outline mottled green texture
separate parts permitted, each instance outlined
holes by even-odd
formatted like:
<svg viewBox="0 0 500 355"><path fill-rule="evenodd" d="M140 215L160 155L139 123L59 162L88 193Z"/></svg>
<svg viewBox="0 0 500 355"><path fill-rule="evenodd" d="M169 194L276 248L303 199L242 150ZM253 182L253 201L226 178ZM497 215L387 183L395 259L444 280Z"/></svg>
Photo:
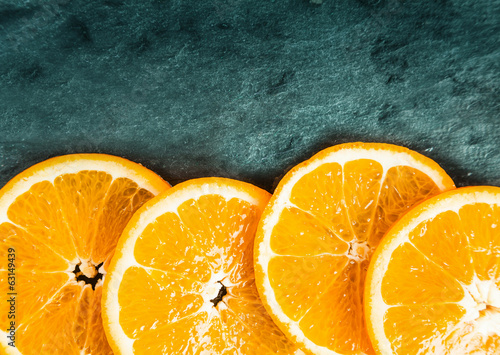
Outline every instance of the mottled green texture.
<svg viewBox="0 0 500 355"><path fill-rule="evenodd" d="M0 186L30 165L56 155L78 152L101 152L119 155L142 163L173 183L200 176L225 176L252 182L271 191L277 179L289 168L323 148L346 141L375 141L401 144L430 156L441 164L459 184L500 184L500 0L411 1L385 0L326 0L320 5L304 0L206 0L138 1L0 0Z"/></svg>

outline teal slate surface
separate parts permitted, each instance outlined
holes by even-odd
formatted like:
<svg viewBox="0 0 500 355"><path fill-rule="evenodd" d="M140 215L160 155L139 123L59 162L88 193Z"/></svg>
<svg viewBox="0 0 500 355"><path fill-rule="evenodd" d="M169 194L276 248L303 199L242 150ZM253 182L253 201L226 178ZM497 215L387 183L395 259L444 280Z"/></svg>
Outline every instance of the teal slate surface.
<svg viewBox="0 0 500 355"><path fill-rule="evenodd" d="M0 186L29 166L52 156L80 152L98 152L118 155L144 164L172 183L203 176L224 176L252 182L271 191L286 170L326 147L342 142L357 141L389 142L410 147L434 159L446 169L459 186L483 184L500 185L500 0L324 0L322 5L300 0L140 0L0 0Z"/></svg>

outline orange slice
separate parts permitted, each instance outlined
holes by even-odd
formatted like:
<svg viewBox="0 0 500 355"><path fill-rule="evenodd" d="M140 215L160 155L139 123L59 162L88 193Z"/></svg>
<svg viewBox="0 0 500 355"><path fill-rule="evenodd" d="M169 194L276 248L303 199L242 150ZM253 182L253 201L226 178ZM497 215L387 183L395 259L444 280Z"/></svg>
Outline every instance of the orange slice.
<svg viewBox="0 0 500 355"><path fill-rule="evenodd" d="M76 154L49 159L26 170L15 177L0 190L0 289L3 300L0 304L0 354L48 354L53 355L112 354L103 330L100 311L102 280L120 234L135 210L155 195L170 187L159 176L142 166L121 158L99 154Z"/></svg>
<svg viewBox="0 0 500 355"><path fill-rule="evenodd" d="M363 293L365 276L371 256L385 232L408 208L423 200L440 192L454 187L453 182L435 162L415 152L393 145L373 143L353 143L339 145L325 150L289 171L279 184L262 217L255 241L255 268L257 287L265 306L275 321L287 336L313 354L373 354L364 323L363 306Z"/></svg>
<svg viewBox="0 0 500 355"><path fill-rule="evenodd" d="M367 275L365 304L368 329L377 354L459 354L463 355L482 354L500 354L500 187L467 187L444 193L426 201L413 209L391 228L375 253Z"/></svg>
<svg viewBox="0 0 500 355"><path fill-rule="evenodd" d="M262 305L256 290L252 263L254 234L262 211L270 196L267 192L247 183L221 178L203 178L182 183L167 191L145 205L132 219L126 228L117 248L104 284L103 299L103 317L107 336L116 354L292 354L296 349L274 324Z"/></svg>

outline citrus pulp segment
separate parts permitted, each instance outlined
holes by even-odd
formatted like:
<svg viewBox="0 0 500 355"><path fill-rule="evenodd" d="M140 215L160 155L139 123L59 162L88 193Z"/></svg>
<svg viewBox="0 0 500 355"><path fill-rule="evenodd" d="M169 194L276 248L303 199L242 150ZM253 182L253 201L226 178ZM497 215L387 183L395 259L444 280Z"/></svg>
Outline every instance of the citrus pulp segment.
<svg viewBox="0 0 500 355"><path fill-rule="evenodd" d="M260 216L271 195L267 192L247 183L221 178L202 178L181 183L145 204L131 220L124 231L104 283L103 314L106 333L116 354L297 354L301 353L274 324L261 303L255 285L253 269L253 244L255 232Z"/></svg>
<svg viewBox="0 0 500 355"><path fill-rule="evenodd" d="M500 187L466 187L447 192L430 199L414 208L391 228L375 253L367 275L365 304L367 325L374 346L378 354L463 354L500 354Z"/></svg>
<svg viewBox="0 0 500 355"><path fill-rule="evenodd" d="M158 176L143 166L121 158L100 154L76 154L53 158L35 165L16 176L0 190L0 288L4 296L14 297L12 304L1 302L0 335L0 353L13 354L65 354L112 354L103 330L100 309L102 280L121 232L131 215L145 202L170 186ZM13 339L6 337L14 333L14 346L8 345ZM11 326L14 321L14 332L6 332Z"/></svg>
<svg viewBox="0 0 500 355"><path fill-rule="evenodd" d="M282 179L264 212L257 232L255 246L255 268L257 287L266 308L285 334L309 351L316 354L373 354L364 322L363 309L363 292L366 273L371 256L385 232L404 212L417 203L443 191L454 188L453 182L435 162L415 152L393 145L373 143L351 143L340 145L324 150L305 162L295 167Z"/></svg>

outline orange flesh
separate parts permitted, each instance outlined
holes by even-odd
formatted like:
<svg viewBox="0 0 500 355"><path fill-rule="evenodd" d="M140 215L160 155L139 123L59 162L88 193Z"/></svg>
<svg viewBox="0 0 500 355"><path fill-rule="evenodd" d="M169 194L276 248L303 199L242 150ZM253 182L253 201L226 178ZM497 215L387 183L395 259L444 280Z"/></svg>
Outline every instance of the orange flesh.
<svg viewBox="0 0 500 355"><path fill-rule="evenodd" d="M135 354L167 353L172 354L188 353L193 354L207 353L226 354L291 354L296 348L284 336L274 324L261 303L255 285L253 267L253 240L261 211L246 201L235 198L227 200L219 195L212 194L185 201L173 212L164 213L146 227L135 242L134 257L140 266L128 268L123 275L118 292L118 301L120 305L120 324L125 334L134 340L133 349ZM222 284L228 293L216 304L209 301L217 296Z"/></svg>
<svg viewBox="0 0 500 355"><path fill-rule="evenodd" d="M407 166L395 166L384 172L382 165L375 160L361 159L347 162L344 166L337 163L326 163L300 178L293 187L290 198L291 206L283 209L271 235L270 244L275 256L271 258L268 267L269 279L277 300L286 316L298 323L305 336L317 344L342 354L374 353L369 340L364 322L363 307L364 282L369 261L372 253L389 227L408 209L419 202L440 192L433 180L420 171ZM304 275L298 281L296 275Z"/></svg>
<svg viewBox="0 0 500 355"><path fill-rule="evenodd" d="M97 274L95 266L103 262L105 270L121 232L132 215L140 206L153 197L152 193L140 187L127 177L114 179L104 171L82 171L75 174L61 175L53 181L44 181L34 184L28 191L17 197L7 210L8 222L0 223L0 285L3 294L7 293L8 248L15 248L17 349L24 354L82 354L112 354L103 330L100 307L102 282L98 283L95 290L83 281L77 281L73 271L79 262L88 263L90 276ZM5 330L10 320L0 316L0 327ZM2 314L7 314L7 303L2 302L0 307Z"/></svg>
<svg viewBox="0 0 500 355"><path fill-rule="evenodd" d="M409 235L409 241L396 248L392 256L382 282L381 290L383 299L390 307L384 316L384 328L394 353L409 355L432 351L445 354L500 354L500 309L492 294L500 295L500 207L482 203L463 205L457 212L451 211L442 212L430 220L423 221ZM458 302L468 298L479 312L471 317L466 318L466 309ZM407 339L399 334L412 334Z"/></svg>

